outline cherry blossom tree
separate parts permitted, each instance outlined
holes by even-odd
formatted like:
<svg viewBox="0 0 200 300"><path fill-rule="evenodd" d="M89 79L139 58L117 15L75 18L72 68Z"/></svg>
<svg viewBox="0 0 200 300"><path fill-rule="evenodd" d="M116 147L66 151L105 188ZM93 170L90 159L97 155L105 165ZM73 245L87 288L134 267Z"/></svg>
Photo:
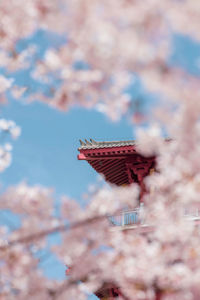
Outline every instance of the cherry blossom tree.
<svg viewBox="0 0 200 300"><path fill-rule="evenodd" d="M170 300L183 299L199 299L200 258L199 228L197 223L183 216L183 210L199 208L200 172L200 134L200 122L199 77L168 63L173 46L173 33L185 34L199 42L200 2L193 0L141 0L56 0L52 1L24 0L0 2L0 64L4 71L0 77L1 103L5 102L9 91L16 98L21 98L29 86L18 86L11 78L16 70L28 68L37 45L33 45L22 51L17 51L17 43L40 29L53 32L62 36L66 42L56 48L48 49L43 57L38 57L32 72L32 78L46 84L52 78L60 82L57 88L52 87L50 97L43 93L27 94L27 101L38 99L58 109L65 110L75 105L81 105L87 108L94 107L107 115L113 120L117 120L129 112L132 100L126 89L135 75L139 77L147 91L157 93L161 103L148 118L149 126L147 130L137 129L138 151L144 155L156 155L157 172L146 178L147 193L144 197L145 207L145 227L139 226L134 230L111 230L107 216L116 214L125 207L134 208L137 204L139 189L137 185L126 187L96 187L88 193L88 204L84 210L76 202L66 196L61 199L61 214L55 217L53 213L53 197L51 191L41 186L30 187L24 183L11 187L0 196L0 209L8 209L20 216L21 226L10 231L1 225L0 256L0 299L87 299L87 293L93 293L109 285L120 289L118 299ZM64 282L53 281L44 277L38 267L38 253L45 247L47 236L54 232L60 232L62 236L62 244L51 249L70 269L69 274ZM11 145L2 141L0 151L0 170L3 171L11 162ZM7 134L15 138L20 134L20 130L14 122L1 119L0 124L1 135ZM168 143L163 138L163 129L171 139ZM132 121L138 121L137 111L132 113Z"/></svg>

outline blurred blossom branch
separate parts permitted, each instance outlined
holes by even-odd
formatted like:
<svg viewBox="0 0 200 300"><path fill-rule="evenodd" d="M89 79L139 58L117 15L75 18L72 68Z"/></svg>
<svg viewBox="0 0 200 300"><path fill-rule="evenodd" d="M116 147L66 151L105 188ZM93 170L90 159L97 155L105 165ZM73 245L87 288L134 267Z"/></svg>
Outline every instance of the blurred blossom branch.
<svg viewBox="0 0 200 300"><path fill-rule="evenodd" d="M89 225L93 223L97 222L100 220L105 220L106 218L105 214L104 216L97 216L78 222L71 224L70 225L70 226L65 225L61 225L55 226L52 228L47 229L42 231L39 231L33 234L25 236L21 238L14 240L15 239L7 240L4 245L0 245L0 252L1 250L5 250L9 247L15 246L15 245L24 243L25 244L33 243L35 241L43 238L50 234L57 232L63 232L67 230L72 230L82 226Z"/></svg>

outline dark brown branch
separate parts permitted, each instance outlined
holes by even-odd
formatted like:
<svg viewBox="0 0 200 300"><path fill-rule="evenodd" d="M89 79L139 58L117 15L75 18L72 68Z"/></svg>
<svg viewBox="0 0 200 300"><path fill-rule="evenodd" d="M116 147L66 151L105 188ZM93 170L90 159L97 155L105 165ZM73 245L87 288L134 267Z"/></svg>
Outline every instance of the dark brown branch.
<svg viewBox="0 0 200 300"><path fill-rule="evenodd" d="M38 232L34 233L18 239L8 241L8 244L1 246L0 245L0 250L4 250L17 244L24 243L28 243L42 238L50 234L57 232L63 232L67 230L74 229L78 228L79 227L94 223L101 220L105 219L106 216L104 215L102 216L97 216L89 218L85 220L73 223L71 225L67 225L63 224L58 226Z"/></svg>

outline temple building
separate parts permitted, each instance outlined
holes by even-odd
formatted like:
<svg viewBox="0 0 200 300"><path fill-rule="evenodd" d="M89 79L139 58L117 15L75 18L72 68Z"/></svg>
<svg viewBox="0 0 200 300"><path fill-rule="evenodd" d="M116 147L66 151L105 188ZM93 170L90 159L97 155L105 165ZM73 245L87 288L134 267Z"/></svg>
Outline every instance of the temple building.
<svg viewBox="0 0 200 300"><path fill-rule="evenodd" d="M109 216L110 226L117 226L121 229L125 229L140 228L143 226L142 232L147 232L153 229L145 223L145 220L142 220L141 215L142 208L144 207L143 196L147 192L144 182L145 177L152 174L156 169L156 161L155 156L146 157L137 152L136 142L134 140L126 141L110 141L98 142L92 139L84 141L80 140L80 143L78 159L87 161L96 172L103 175L107 182L119 186L125 186L134 183L138 184L140 187L140 194L138 200L138 206L130 211L124 211L118 216ZM95 293L101 300L114 299L120 295L120 289L111 283L108 282L103 284L101 288ZM200 224L200 215L199 208L190 207L183 210L183 216L188 220L195 221L196 224ZM171 141L167 139L166 141Z"/></svg>
<svg viewBox="0 0 200 300"><path fill-rule="evenodd" d="M138 153L136 149L136 143L134 140L126 141L114 141L98 142L90 138L90 141L86 140L84 142L80 139L80 143L78 159L87 161L91 165L94 170L100 174L102 174L107 182L119 186L125 186L136 182L140 187L140 194L138 200L138 207L130 211L124 211L118 216L111 216L109 219L111 226L119 226L124 229L129 228L129 229L133 226L141 225L140 212L143 201L143 196L145 192L144 178L155 170L155 157L145 157ZM118 287L114 287L112 283L105 283L95 294L101 299L113 299L120 296L120 290Z"/></svg>

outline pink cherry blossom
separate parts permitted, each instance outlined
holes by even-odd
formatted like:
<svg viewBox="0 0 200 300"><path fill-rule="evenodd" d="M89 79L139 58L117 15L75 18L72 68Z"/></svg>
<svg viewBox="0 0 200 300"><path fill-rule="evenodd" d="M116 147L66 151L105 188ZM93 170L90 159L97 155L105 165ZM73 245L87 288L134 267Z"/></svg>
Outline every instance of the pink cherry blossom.
<svg viewBox="0 0 200 300"><path fill-rule="evenodd" d="M20 217L21 224L18 228L11 223L0 227L0 299L82 300L87 298L87 293L97 293L103 289L107 292L112 288L119 291L119 300L198 300L200 296L199 280L200 276L200 249L199 236L200 204L199 200L200 184L200 106L199 77L189 73L179 67L169 64L168 60L172 52L174 34L188 35L196 41L200 42L200 2L193 0L145 0L57 0L53 1L25 0L9 0L0 2L0 66L6 70L5 75L0 75L0 85L1 101L5 100L8 90L18 101L29 86L18 87L12 80L10 73L22 69L28 69L37 49L37 45L33 45L18 53L15 46L19 40L28 37L39 29L61 34L67 41L57 48L48 48L43 57L36 59L31 75L33 79L45 84L51 83L49 76L61 83L58 88L51 88L51 98L40 91L27 96L27 101L38 100L63 111L77 105L87 108L94 108L110 117L114 122L128 115L137 125L137 150L143 155L156 155L156 171L145 179L146 193L143 200L145 205L138 206L139 187L135 184L128 187L98 186L89 189L85 207L80 207L77 201L67 196L60 198L61 214L54 215L54 196L52 190L39 185L33 186L23 183L10 187L0 195L0 209L12 211ZM38 257L38 253L46 248L48 234L60 232L62 239L62 244L50 247L64 265L70 268L69 276L61 282L47 279L38 267L39 262L44 258ZM152 114L144 116L144 112L130 112L132 98L126 90L131 83L133 74L137 75L148 92L155 92L160 101ZM111 225L110 218L117 218L125 210L139 211L140 222L128 227ZM14 121L0 118L0 134L16 139L20 134L20 129ZM11 146L8 140L0 145L0 172L4 171L11 163ZM139 126L142 120L148 120L150 125L146 130ZM77 61L85 64L83 68L76 67ZM164 140L163 131L171 138Z"/></svg>

